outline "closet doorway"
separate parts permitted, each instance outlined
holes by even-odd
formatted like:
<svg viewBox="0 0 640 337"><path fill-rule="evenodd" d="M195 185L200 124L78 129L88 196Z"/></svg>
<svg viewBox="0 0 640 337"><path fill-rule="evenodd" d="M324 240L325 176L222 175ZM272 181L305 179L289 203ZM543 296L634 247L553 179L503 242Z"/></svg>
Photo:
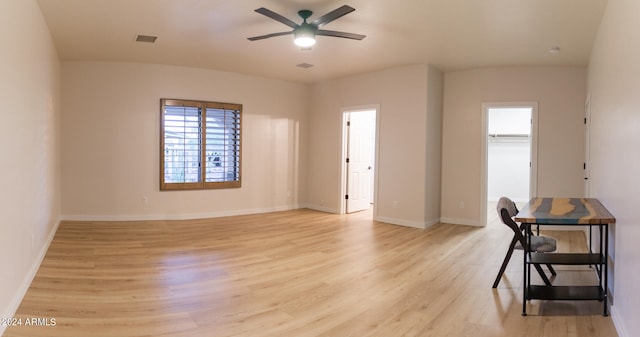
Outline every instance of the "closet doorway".
<svg viewBox="0 0 640 337"><path fill-rule="evenodd" d="M536 134L537 118L537 103L493 103L483 105L484 134L483 138L485 167L483 196L486 214L482 216L485 223L491 223L498 217L495 208L498 199L502 196L510 197L520 208L532 197L536 195L537 162Z"/></svg>

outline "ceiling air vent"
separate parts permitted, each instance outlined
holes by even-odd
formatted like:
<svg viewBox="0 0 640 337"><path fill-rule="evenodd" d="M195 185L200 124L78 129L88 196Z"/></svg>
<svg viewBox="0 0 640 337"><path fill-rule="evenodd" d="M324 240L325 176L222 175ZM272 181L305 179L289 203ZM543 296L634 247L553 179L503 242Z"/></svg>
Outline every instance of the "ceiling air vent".
<svg viewBox="0 0 640 337"><path fill-rule="evenodd" d="M314 66L314 65L306 63L301 63L296 66L302 68L306 69Z"/></svg>
<svg viewBox="0 0 640 337"><path fill-rule="evenodd" d="M153 43L156 41L157 37L157 36L144 35L138 34L136 37L136 42L144 42Z"/></svg>

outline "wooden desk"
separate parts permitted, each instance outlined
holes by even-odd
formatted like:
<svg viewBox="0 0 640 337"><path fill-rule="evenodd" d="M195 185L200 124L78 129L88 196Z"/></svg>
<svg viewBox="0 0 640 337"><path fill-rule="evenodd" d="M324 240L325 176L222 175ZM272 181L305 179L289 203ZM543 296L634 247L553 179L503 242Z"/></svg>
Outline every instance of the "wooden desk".
<svg viewBox="0 0 640 337"><path fill-rule="evenodd" d="M594 300L603 301L603 315L607 317L607 273L608 251L608 224L615 222L615 218L608 211L597 199L589 198L533 198L514 218L516 222L521 222L525 230L525 242L529 242L531 225L589 226L589 253L540 253L532 252L524 254L523 309L522 315L526 317L526 302L531 299L550 300ZM531 285L531 266L536 264L587 265L595 265L599 284L591 286L557 286ZM600 234L599 246L597 251L593 250L591 234L593 225L598 226Z"/></svg>

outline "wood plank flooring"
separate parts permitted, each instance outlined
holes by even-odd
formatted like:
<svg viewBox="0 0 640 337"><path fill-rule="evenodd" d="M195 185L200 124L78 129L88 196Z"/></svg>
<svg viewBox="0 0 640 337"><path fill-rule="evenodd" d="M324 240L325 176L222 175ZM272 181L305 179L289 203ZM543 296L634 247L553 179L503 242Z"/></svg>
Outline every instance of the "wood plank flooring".
<svg viewBox="0 0 640 337"><path fill-rule="evenodd" d="M344 216L304 210L200 220L135 222L65 222L61 224L42 264L15 317L24 321L22 326L8 327L3 336L159 336L168 337L201 336L443 336L617 337L611 318L601 316L602 307L600 302L529 302L530 316L522 317L522 254L516 251L498 289L491 288L511 238L506 226L491 225L484 228L442 224L423 230L373 222L368 211ZM561 251L584 251L584 234L577 232L554 232L545 234L557 237ZM592 269L558 268L558 275L552 282L592 282ZM25 326L25 321L40 317L40 324Z"/></svg>

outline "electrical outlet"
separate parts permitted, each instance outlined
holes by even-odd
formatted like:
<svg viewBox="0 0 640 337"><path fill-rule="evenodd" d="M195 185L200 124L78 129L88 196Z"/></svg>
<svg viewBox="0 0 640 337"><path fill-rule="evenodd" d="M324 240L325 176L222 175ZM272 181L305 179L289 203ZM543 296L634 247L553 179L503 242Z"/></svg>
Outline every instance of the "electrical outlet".
<svg viewBox="0 0 640 337"><path fill-rule="evenodd" d="M142 199L142 204L146 206L148 203L148 198L147 196L143 196Z"/></svg>
<svg viewBox="0 0 640 337"><path fill-rule="evenodd" d="M459 206L459 208L464 209L465 207L465 203L464 201L460 201Z"/></svg>

